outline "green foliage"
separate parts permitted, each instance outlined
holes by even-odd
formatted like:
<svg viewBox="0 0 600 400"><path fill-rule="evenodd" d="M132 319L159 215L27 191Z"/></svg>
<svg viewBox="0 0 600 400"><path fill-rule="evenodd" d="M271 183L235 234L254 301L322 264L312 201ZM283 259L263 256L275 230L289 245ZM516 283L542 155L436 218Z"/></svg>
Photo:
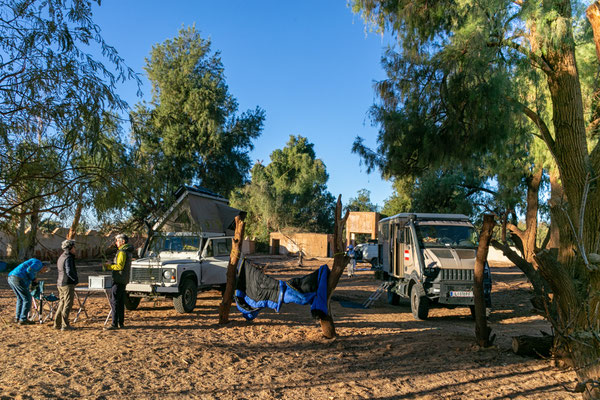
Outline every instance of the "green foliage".
<svg viewBox="0 0 600 400"><path fill-rule="evenodd" d="M225 83L224 69L218 52L212 52L210 40L203 39L193 26L179 31L178 36L154 46L145 68L152 85L153 98L150 104L138 104L132 114L134 147L131 156L131 164L136 168L128 173L136 179L129 186L134 192L134 217L140 219L153 212L155 218L173 201L172 194L182 184L197 183L217 193L227 196L231 190L244 184L250 168L249 151L253 149L252 141L260 135L265 114L260 108L237 115L238 104Z"/></svg>
<svg viewBox="0 0 600 400"><path fill-rule="evenodd" d="M535 138L540 129L522 114L524 105L549 120L552 109L543 73L531 67L531 61L515 43L519 43L521 13L540 13L554 26L552 35L558 35L564 26L555 14L543 12L527 2L520 14L513 2L498 0L483 2L462 1L458 2L397 1L355 0L352 8L379 30L388 30L398 37L398 44L385 53L382 62L388 78L375 85L380 100L372 107L371 116L380 127L377 150L366 148L361 137L354 142L353 151L359 154L369 171L377 169L387 178L411 180L424 185L419 188L403 189L401 196L389 199L396 203L403 198L413 199L412 210L421 211L422 206L432 209L447 209L455 195L467 188L473 204L500 213L517 208L524 200L525 179L532 174L534 164L540 164L553 169L553 160L544 142ZM439 190L454 182L455 188L446 193L448 204L437 194L437 199L426 195L416 202L414 196L429 192L427 182L432 179ZM390 209L396 210L408 208L405 201ZM462 170L462 179L456 180L456 172ZM589 32L582 32L579 37L589 37ZM467 211L466 203L456 207Z"/></svg>
<svg viewBox="0 0 600 400"><path fill-rule="evenodd" d="M408 212L431 213L460 213L474 216L476 204L484 200L479 192L483 189L481 180L477 178L474 172L465 173L465 171L448 169L429 172L423 174L417 178L399 178L394 181L394 195L386 200L382 213L387 216Z"/></svg>
<svg viewBox="0 0 600 400"><path fill-rule="evenodd" d="M231 201L233 206L248 211L247 224L247 232L250 237L255 237L260 241L268 241L269 232L290 228L297 228L310 232L332 232L335 205L333 196L325 189L328 176L325 166L321 160L317 158L312 145L306 138L299 136L291 136L285 148L273 151L270 156L271 162L266 166L259 163L252 168L250 182L242 188L232 193Z"/></svg>
<svg viewBox="0 0 600 400"><path fill-rule="evenodd" d="M391 197L385 200L384 205L381 211L382 217L388 217L400 213L410 212L412 208L412 192L414 185L414 179L408 178L395 178L392 184L394 191Z"/></svg>
<svg viewBox="0 0 600 400"><path fill-rule="evenodd" d="M345 208L345 209L349 211L366 212L377 212L378 208L376 204L371 203L370 195L370 191L366 189L360 189L357 194L357 198L350 198L348 203Z"/></svg>
<svg viewBox="0 0 600 400"><path fill-rule="evenodd" d="M71 205L72 187L93 175L98 176L98 166L88 163L82 164L75 160L83 147L91 158L102 154L99 125L107 112L118 112L127 106L114 91L117 81L136 77L132 70L126 67L114 48L105 43L92 19L92 2L77 0L20 1L6 0L0 2L0 123L0 221L44 212L58 213ZM99 48L108 63L104 63L84 51L89 46Z"/></svg>

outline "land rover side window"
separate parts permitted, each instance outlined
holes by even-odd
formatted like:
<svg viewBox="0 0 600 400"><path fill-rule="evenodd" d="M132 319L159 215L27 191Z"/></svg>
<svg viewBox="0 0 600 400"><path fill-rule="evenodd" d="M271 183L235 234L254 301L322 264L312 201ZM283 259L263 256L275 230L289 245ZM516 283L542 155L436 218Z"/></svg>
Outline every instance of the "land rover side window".
<svg viewBox="0 0 600 400"><path fill-rule="evenodd" d="M416 228L417 236L423 247L451 247L476 248L476 233L472 227L464 225L435 225L417 225Z"/></svg>
<svg viewBox="0 0 600 400"><path fill-rule="evenodd" d="M212 250L213 248L213 256L226 256L230 254L231 250L231 238L224 238L222 239L213 239L212 243L213 245Z"/></svg>

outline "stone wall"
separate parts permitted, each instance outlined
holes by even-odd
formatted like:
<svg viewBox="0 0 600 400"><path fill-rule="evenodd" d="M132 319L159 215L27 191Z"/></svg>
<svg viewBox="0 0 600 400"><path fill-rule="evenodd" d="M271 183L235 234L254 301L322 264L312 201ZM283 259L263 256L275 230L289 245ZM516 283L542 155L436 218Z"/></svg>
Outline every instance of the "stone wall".
<svg viewBox="0 0 600 400"><path fill-rule="evenodd" d="M111 258L116 249L114 245L117 232L106 235L94 230L91 230L82 235L77 235L74 239L76 243L76 257L79 259L98 259ZM55 262L62 252L61 247L61 243L65 240L69 230L65 228L58 228L50 233L38 233L37 238L37 242L34 252L34 257L42 260ZM13 256L12 245L13 240L12 236L4 232L0 232L0 258L9 258ZM145 240L145 236L135 235L130 237L129 243L136 248L143 246Z"/></svg>

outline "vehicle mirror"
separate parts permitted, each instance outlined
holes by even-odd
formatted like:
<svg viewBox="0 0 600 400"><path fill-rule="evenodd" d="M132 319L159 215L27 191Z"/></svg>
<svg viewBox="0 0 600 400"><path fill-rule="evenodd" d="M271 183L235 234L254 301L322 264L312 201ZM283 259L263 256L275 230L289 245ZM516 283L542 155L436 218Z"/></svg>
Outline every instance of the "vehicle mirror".
<svg viewBox="0 0 600 400"><path fill-rule="evenodd" d="M142 258L143 254L143 247L139 247L137 250L137 254L138 258Z"/></svg>

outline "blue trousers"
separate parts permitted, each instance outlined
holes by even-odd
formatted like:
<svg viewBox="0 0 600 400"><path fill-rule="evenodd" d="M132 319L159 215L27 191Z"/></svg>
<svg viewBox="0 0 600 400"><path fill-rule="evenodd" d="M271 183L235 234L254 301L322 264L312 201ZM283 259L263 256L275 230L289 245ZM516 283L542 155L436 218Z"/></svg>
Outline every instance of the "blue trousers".
<svg viewBox="0 0 600 400"><path fill-rule="evenodd" d="M26 321L30 310L32 302L32 298L29 287L22 279L17 276L11 275L13 276L8 276L8 283L11 288L15 293L17 298L16 307L16 319L20 321Z"/></svg>
<svg viewBox="0 0 600 400"><path fill-rule="evenodd" d="M124 324L124 312L125 290L126 284L119 284L113 282L111 289L111 296L110 300L112 312L112 327L122 327Z"/></svg>

